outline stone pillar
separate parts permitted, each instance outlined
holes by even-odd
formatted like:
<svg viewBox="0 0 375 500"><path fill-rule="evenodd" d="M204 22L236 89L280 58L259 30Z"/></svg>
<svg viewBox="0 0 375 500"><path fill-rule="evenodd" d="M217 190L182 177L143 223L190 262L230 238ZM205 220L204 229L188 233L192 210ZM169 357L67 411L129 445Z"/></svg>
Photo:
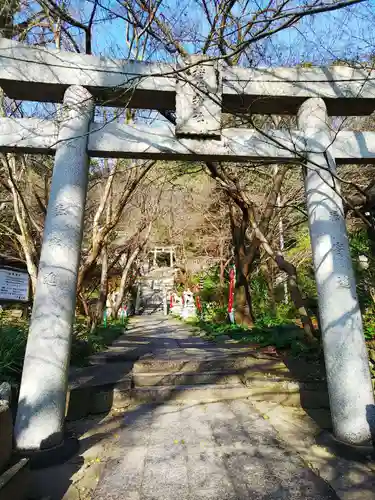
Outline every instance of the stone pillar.
<svg viewBox="0 0 375 500"><path fill-rule="evenodd" d="M167 297L167 293L166 289L165 284L163 284L162 289L162 294L163 314L166 316L168 313Z"/></svg>
<svg viewBox="0 0 375 500"><path fill-rule="evenodd" d="M331 411L334 433L337 439L350 444L362 444L371 439L371 431L374 427L374 399L369 368L368 357L363 334L363 329L350 253L341 197L338 195L339 187L330 172L335 172L335 162L330 151L332 141L325 103L321 98L310 98L304 102L299 111L298 118L299 128L305 133L306 147L306 167L305 185L309 225L315 274L317 286L320 319Z"/></svg>
<svg viewBox="0 0 375 500"><path fill-rule="evenodd" d="M93 115L94 106L92 97L87 90L79 86L70 86L65 93L63 104L63 121L60 126L42 247L39 266L38 278L23 369L15 431L15 440L17 449L31 452L54 447L62 443L63 437L72 328L75 314L77 276L79 266L88 175L88 166L87 145L89 125Z"/></svg>
<svg viewBox="0 0 375 500"><path fill-rule="evenodd" d="M135 307L135 314L139 314L141 305L141 285L139 282L137 286L137 291Z"/></svg>
<svg viewBox="0 0 375 500"><path fill-rule="evenodd" d="M153 261L153 266L155 269L157 262L157 250L155 246L154 250Z"/></svg>

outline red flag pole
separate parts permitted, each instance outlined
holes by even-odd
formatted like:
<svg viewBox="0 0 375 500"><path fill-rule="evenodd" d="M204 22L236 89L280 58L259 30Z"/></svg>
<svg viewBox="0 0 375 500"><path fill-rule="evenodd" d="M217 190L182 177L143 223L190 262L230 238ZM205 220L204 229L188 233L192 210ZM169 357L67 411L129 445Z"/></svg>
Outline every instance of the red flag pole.
<svg viewBox="0 0 375 500"><path fill-rule="evenodd" d="M234 323L234 313L233 309L234 301L234 297L235 277L235 267L231 266L229 273L229 284L228 305L228 315L231 322L232 323Z"/></svg>

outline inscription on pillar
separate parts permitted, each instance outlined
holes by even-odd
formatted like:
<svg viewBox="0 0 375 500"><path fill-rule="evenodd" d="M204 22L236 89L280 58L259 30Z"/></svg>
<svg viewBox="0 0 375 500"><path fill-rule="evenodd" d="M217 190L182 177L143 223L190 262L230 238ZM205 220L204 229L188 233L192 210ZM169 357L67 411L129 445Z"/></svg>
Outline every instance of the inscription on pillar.
<svg viewBox="0 0 375 500"><path fill-rule="evenodd" d="M195 55L188 58L185 62L186 70L177 73L176 98L176 136L220 138L221 132L222 85L222 79L220 69L220 63L217 61L211 61L207 58L205 59L200 56Z"/></svg>

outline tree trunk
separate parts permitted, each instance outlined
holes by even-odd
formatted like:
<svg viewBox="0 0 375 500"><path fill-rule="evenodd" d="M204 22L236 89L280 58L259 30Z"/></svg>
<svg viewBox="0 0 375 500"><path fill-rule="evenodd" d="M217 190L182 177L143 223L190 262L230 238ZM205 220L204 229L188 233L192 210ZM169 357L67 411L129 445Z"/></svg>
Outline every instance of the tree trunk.
<svg viewBox="0 0 375 500"><path fill-rule="evenodd" d="M79 293L78 296L79 300L81 304L85 315L89 322L90 320L91 322L90 315L90 310L89 305L83 293Z"/></svg>
<svg viewBox="0 0 375 500"><path fill-rule="evenodd" d="M128 273L136 259L140 253L144 248L148 240L151 233L152 226L153 220L148 225L142 241L140 243L139 240L137 246L135 249L130 255L126 264L123 270L121 279L119 292L113 310L114 317L117 317L119 310L124 299L126 289Z"/></svg>
<svg viewBox="0 0 375 500"><path fill-rule="evenodd" d="M305 333L305 337L308 342L312 344L316 344L317 340L312 322L309 316L301 293L297 281L297 272L295 266L289 262L280 254L275 254L264 235L260 230L255 221L253 221L252 226L255 236L264 250L277 264L280 270L286 272L288 278L288 282L291 298L295 306L299 313Z"/></svg>
<svg viewBox="0 0 375 500"><path fill-rule="evenodd" d="M107 246L105 245L102 250L101 274L99 298L98 298L95 311L93 320L91 326L92 333L101 321L106 303L107 299L108 291L108 257Z"/></svg>
<svg viewBox="0 0 375 500"><path fill-rule="evenodd" d="M132 253L129 257L127 262L123 270L121 278L119 290L113 310L113 314L115 318L117 318L119 310L124 299L126 289L128 273L132 265L139 253L141 249L140 247L137 247Z"/></svg>
<svg viewBox="0 0 375 500"><path fill-rule="evenodd" d="M234 254L237 274L237 280L235 290L235 323L247 326L252 327L254 323L254 316L251 295L248 280L250 266L246 248L246 230L248 226L248 212L245 207L241 207L241 219L239 224L236 223L233 205L230 201L228 205L231 225L232 237Z"/></svg>
<svg viewBox="0 0 375 500"><path fill-rule="evenodd" d="M275 315L276 311L276 301L274 285L272 275L272 271L270 268L271 266L267 263L265 263L260 266L267 286L268 294L270 298L272 311Z"/></svg>
<svg viewBox="0 0 375 500"><path fill-rule="evenodd" d="M24 253L28 272L30 277L32 296L34 297L35 295L37 279L37 267L33 259L31 250L30 249L29 245L24 242L20 241L21 246Z"/></svg>
<svg viewBox="0 0 375 500"><path fill-rule="evenodd" d="M291 298L300 316L304 330L306 340L310 343L316 343L317 339L315 334L315 330L310 317L308 313L300 290L297 281L297 272L295 266L289 262L285 260L283 256L279 255L276 255L275 260L280 269L286 273L288 277L288 284Z"/></svg>
<svg viewBox="0 0 375 500"><path fill-rule="evenodd" d="M17 182L26 165L22 164L20 170L22 172L17 174L18 169L17 158L13 153L8 155L1 155L1 161L5 170L8 174L7 183L11 192L14 212L20 234L14 233L22 249L26 262L28 272L30 276L33 297L35 293L37 278L37 263L38 258L36 249L32 235L30 231L28 223L36 229L41 235L41 229L33 217L31 212L26 205L24 197L21 194Z"/></svg>
<svg viewBox="0 0 375 500"><path fill-rule="evenodd" d="M225 284L224 275L225 270L224 263L223 259L221 257L220 263L220 267L219 286L219 301L220 307L224 307L224 288Z"/></svg>
<svg viewBox="0 0 375 500"><path fill-rule="evenodd" d="M240 270L235 290L235 323L250 327L254 326L254 315L252 305L251 295L249 286L248 281L246 277Z"/></svg>

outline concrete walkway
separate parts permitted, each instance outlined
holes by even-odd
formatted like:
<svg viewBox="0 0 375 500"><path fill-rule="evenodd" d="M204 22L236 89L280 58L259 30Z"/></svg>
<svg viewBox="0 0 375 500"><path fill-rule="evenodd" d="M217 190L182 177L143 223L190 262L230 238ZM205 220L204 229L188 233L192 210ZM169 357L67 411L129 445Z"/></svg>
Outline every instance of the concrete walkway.
<svg viewBox="0 0 375 500"><path fill-rule="evenodd" d="M157 404L142 404L125 413L118 435L116 457L107 461L92 498L96 500L150 500L154 499L173 500L209 499L213 500L308 499L339 499L331 487L319 477L296 455L291 454L281 441L267 418L260 414L247 398L212 402L176 402L172 400ZM240 350L234 345L215 346L196 337L190 339L191 331L181 323L167 322L162 318L151 316L136 321L127 338L140 333L152 340L154 352L161 348L165 359L165 350L169 350L173 358L178 358L178 350L193 357L221 356L224 352Z"/></svg>

